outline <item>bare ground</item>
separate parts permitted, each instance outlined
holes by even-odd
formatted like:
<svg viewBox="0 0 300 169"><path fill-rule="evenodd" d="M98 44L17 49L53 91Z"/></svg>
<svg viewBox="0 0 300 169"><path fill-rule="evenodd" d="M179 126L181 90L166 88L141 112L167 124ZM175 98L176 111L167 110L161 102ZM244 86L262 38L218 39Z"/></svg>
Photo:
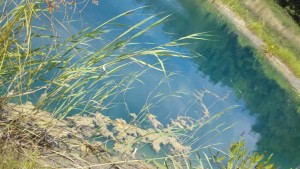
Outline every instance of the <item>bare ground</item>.
<svg viewBox="0 0 300 169"><path fill-rule="evenodd" d="M246 38L250 40L255 47L262 51L264 51L266 44L262 39L252 32L250 30L244 20L241 18L236 14L227 6L223 4L219 1L214 0L213 2L220 13L224 16L231 22L235 25L238 31L243 34ZM295 90L298 93L300 93L300 79L297 78L286 64L281 61L278 57L265 52L265 55L268 60L275 69L277 69L290 84ZM281 30L280 26L277 28Z"/></svg>

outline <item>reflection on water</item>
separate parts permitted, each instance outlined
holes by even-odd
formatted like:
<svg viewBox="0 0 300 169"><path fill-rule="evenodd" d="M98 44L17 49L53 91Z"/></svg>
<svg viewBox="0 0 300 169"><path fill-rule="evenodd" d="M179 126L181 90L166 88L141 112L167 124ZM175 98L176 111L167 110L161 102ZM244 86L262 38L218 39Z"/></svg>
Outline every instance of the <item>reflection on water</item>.
<svg viewBox="0 0 300 169"><path fill-rule="evenodd" d="M255 57L251 49L241 47L238 43L236 35L228 32L226 25L218 22L216 16L205 9L206 7L202 2L194 0L161 1L157 0L138 0L126 1L117 0L113 1L103 1L99 7L91 7L84 12L85 22L90 25L95 25L120 13L144 5L150 5L143 10L137 11L120 20L120 22L129 24L138 19L143 18L149 14L171 13L173 14L168 22L150 32L143 38L139 41L148 42L161 43L196 32L208 32L212 35L208 41L201 41L189 49L196 51L203 55L192 62L181 59L169 59L166 63L167 70L178 72L183 76L174 76L169 79L169 84L160 87L157 92L165 92L172 89L172 91L183 90L190 92L205 90L211 91L222 97L227 95L226 100L213 99L209 97L205 100L210 107L210 112L216 113L232 105L240 105L240 107L232 110L225 114L217 123L223 123L226 125L237 123L231 130L227 130L221 135L215 138L212 142L221 142L228 146L229 143L238 140L240 134L246 132L246 139L253 149L255 142L258 151L262 152L266 151L275 153L274 161L284 167L290 166L294 167L300 163L300 132L300 119L298 115L300 105L293 95L282 89L272 80L265 76L259 62ZM157 84L164 78L163 74L150 70L139 79L144 83L137 82L132 85L135 89L128 90L124 96L127 102L126 107L115 107L109 112L111 116L127 118L128 114L119 114L120 110L126 108L129 113L138 112L147 101L147 98ZM151 110L158 116L158 119L167 121L176 115L184 113L181 108L186 106L191 98L188 97L184 99L166 99ZM197 111L197 107L189 109L189 115L193 117L193 112ZM123 72L135 70L139 70L139 67L131 67ZM249 133L251 129L260 135L257 143L257 135ZM248 114L255 115L256 120Z"/></svg>
<svg viewBox="0 0 300 169"><path fill-rule="evenodd" d="M178 0L179 4L186 9L187 13L182 14L176 12L173 17L174 19L165 24L163 30L171 32L177 37L200 31L209 31L216 36L216 41L206 41L198 45L194 50L204 55L194 61L198 64L198 69L214 83L221 83L222 85L232 87L236 97L240 98L245 102L245 106L257 119L255 124L251 129L260 134L260 138L257 143L257 149L261 152L265 151L274 153L274 161L284 167L295 167L300 164L300 133L296 131L300 131L300 120L299 116L300 110L300 103L294 95L284 90L272 80L265 76L262 70L260 63L249 48L242 48L238 43L237 36L233 33L229 33L224 24L217 23L215 16L205 11L203 4L199 4L199 1L190 1ZM154 1L157 3L150 3L156 11L169 10L168 7L162 9L159 1ZM169 9L171 12L173 9Z"/></svg>

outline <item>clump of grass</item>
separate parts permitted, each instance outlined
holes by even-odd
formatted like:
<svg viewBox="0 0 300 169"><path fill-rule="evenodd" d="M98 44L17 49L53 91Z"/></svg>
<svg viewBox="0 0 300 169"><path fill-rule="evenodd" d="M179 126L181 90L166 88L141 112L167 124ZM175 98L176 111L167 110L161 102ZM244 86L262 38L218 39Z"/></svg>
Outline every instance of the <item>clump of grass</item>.
<svg viewBox="0 0 300 169"><path fill-rule="evenodd" d="M6 106L1 109L0 122L0 158L1 156L0 168L6 169L11 168L22 168L26 169L41 168L45 168L38 160L41 150L48 148L53 146L53 139L44 128L39 127L38 125L40 122L37 117L33 116L32 112L28 113L26 111L22 115L22 111L33 105L30 105L22 107L15 106L10 104L10 106Z"/></svg>
<svg viewBox="0 0 300 169"><path fill-rule="evenodd" d="M252 153L247 150L245 141L241 139L241 141L234 143L231 144L230 149L228 154L221 151L217 149L208 149L209 152L212 156L212 164L215 164L220 168L232 169L237 168L248 168L267 169L275 169L275 166L269 162L272 156L273 155L271 155L267 157L263 154L264 155L261 155L257 153L256 152Z"/></svg>
<svg viewBox="0 0 300 169"><path fill-rule="evenodd" d="M7 150L8 151L1 152L0 155L1 160L0 163L0 168L3 169L21 169L19 168L26 169L31 169L44 168L41 166L36 161L36 159L34 159L34 155L31 157L26 157L23 155L16 156L17 153L14 153Z"/></svg>

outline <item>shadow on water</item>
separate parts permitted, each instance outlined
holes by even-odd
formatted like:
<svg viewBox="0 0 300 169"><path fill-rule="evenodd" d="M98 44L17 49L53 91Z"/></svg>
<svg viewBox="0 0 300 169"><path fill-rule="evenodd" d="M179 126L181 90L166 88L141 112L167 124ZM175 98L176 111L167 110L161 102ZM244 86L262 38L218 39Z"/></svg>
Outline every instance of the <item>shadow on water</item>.
<svg viewBox="0 0 300 169"><path fill-rule="evenodd" d="M281 88L276 82L265 75L261 64L250 48L242 47L238 44L237 34L229 32L226 24L218 22L218 18L204 9L206 6L201 2L193 0L189 1L177 0L177 7L176 3L165 1L165 2L149 0L144 1L136 0L136 1L150 6L150 8L156 12L167 11L173 13L172 19L163 26L164 31L168 32L172 32L171 37L173 39L193 33L207 31L211 34L216 35L211 37L213 40L201 42L196 47L191 49L204 55L194 60L199 66L199 70L214 83L221 83L222 85L231 87L237 97L243 100L251 113L257 117L256 123L252 128L253 131L260 134L260 138L257 143L257 150L262 153L266 151L269 153L274 153L273 161L283 168L290 167L295 167L300 164L300 132L300 115L300 102L295 95Z"/></svg>

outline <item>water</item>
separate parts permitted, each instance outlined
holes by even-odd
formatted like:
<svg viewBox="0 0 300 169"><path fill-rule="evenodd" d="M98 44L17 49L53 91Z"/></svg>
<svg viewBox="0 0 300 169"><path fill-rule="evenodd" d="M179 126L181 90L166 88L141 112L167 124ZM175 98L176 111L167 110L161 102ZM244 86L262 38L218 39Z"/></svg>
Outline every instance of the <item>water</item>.
<svg viewBox="0 0 300 169"><path fill-rule="evenodd" d="M166 69L171 72L177 72L181 75L176 75L168 79L169 83L164 83L156 89L155 88L160 81L165 78L163 73L152 70L147 71L140 79L143 83L137 81L132 84L133 89L129 90L119 101L126 100L128 108L123 105L112 108L107 114L113 118L121 117L125 119L129 118L129 113L137 113L147 102L147 98L153 98L153 93L161 92L166 93L182 90L190 93L207 90L212 92L225 99L218 99L208 94L204 99L211 114L215 114L233 105L239 106L228 111L211 126L204 128L205 132L215 128L218 123L227 126L235 124L231 129L225 131L221 134L209 139L209 143L203 141L202 144L222 143L221 149L225 150L229 148L229 144L238 140L243 133L249 149L261 152L274 153L274 161L283 168L294 167L300 164L300 136L300 132L299 104L293 95L280 87L276 82L265 75L258 57L249 48L241 47L238 42L236 34L228 31L226 24L219 22L213 11L208 11L202 1L190 0L170 0L166 1L152 0L115 0L113 1L101 1L99 6L87 6L82 12L83 23L79 24L70 24L71 30L76 31L87 25L94 26L121 13L144 5L148 5L146 9L139 10L123 18L118 22L130 25L150 15L163 13L172 15L167 22L152 30L139 40L144 42L163 43L190 34L200 32L208 32L211 36L209 41L202 41L188 48L177 48L181 51L195 51L203 55L195 59L184 59L174 58L166 60ZM196 118L202 116L199 106L191 106L186 112L186 107L194 97L188 95L181 99L171 97L157 104L151 111L162 121L166 123L178 115L188 115ZM132 71L142 69L138 66L122 70L125 74ZM161 14L156 17L157 20L165 15Z"/></svg>

